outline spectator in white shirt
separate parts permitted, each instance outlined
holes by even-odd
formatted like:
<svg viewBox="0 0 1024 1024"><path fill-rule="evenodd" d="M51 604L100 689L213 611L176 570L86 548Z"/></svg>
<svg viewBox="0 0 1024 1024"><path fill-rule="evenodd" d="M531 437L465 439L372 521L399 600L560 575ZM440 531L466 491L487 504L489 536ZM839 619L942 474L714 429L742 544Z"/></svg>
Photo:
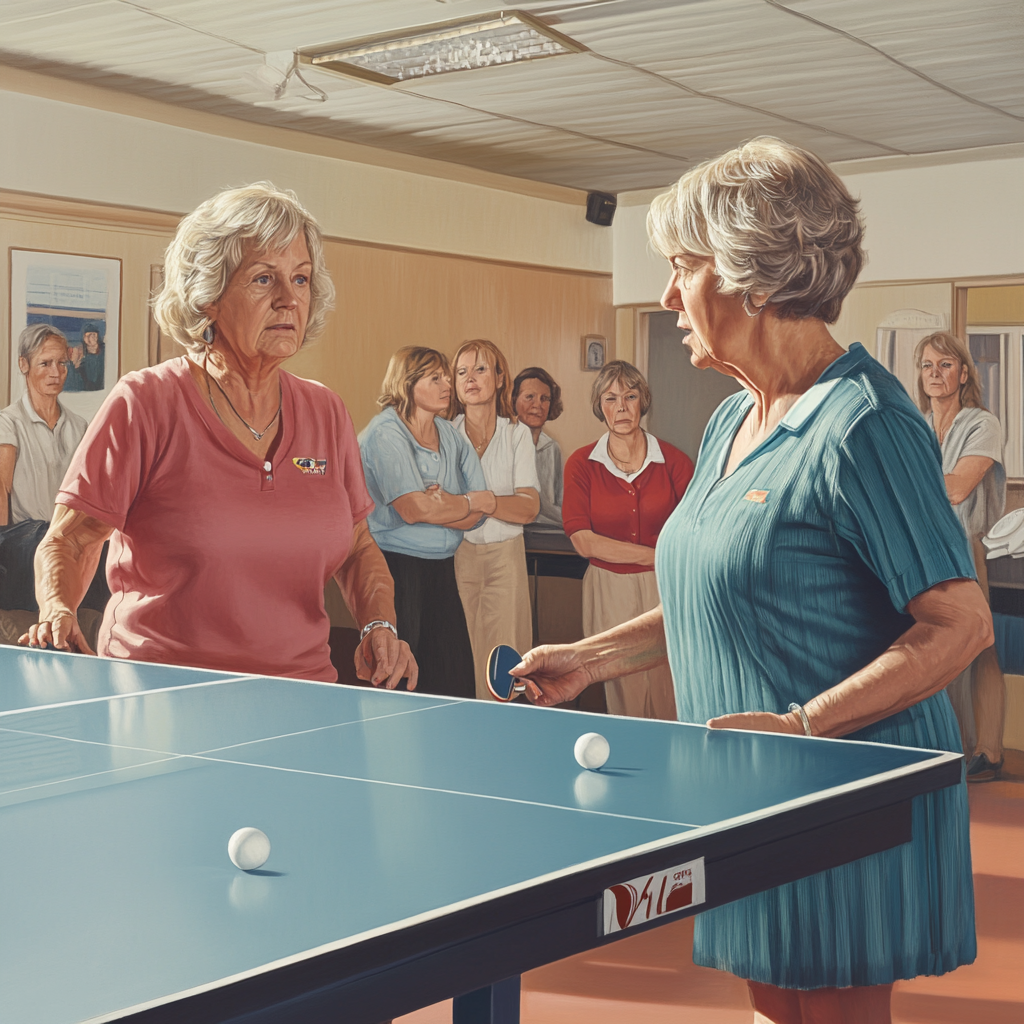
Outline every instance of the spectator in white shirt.
<svg viewBox="0 0 1024 1024"><path fill-rule="evenodd" d="M480 459L488 489L495 495L495 509L480 527L467 534L455 554L455 570L473 649L477 698L485 699L490 696L486 683L486 662L493 647L506 643L522 653L532 646L532 624L522 525L536 519L540 504L534 442L528 426L516 422L511 401L511 376L506 358L492 342L480 339L463 343L453 359L456 394L454 425L469 440Z"/></svg>
<svg viewBox="0 0 1024 1024"><path fill-rule="evenodd" d="M988 597L987 566L981 539L1001 517L1005 506L1006 476L1003 462L1002 431L998 418L983 407L979 375L967 346L957 336L942 330L920 340L915 353L919 373L917 402L937 437L942 455L942 470L949 500L971 543L979 584ZM983 650L969 668L946 687L958 721L967 762L966 776L969 783L997 779L1003 764L1002 737L1005 717L1006 687L995 646Z"/></svg>
<svg viewBox="0 0 1024 1024"><path fill-rule="evenodd" d="M58 399L67 378L68 341L63 332L50 324L40 323L25 327L18 340L18 364L26 385L26 393L0 413L0 565L4 569L0 583L0 607L35 611L33 555L53 514L54 501L72 457L87 428L87 421L62 405Z"/></svg>

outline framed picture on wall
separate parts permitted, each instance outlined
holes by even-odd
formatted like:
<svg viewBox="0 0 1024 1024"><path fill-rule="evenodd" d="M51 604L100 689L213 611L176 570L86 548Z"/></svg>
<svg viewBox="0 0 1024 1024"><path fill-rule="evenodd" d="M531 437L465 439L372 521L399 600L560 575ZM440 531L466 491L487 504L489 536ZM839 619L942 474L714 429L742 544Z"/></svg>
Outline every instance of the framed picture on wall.
<svg viewBox="0 0 1024 1024"><path fill-rule="evenodd" d="M26 390L19 364L19 338L25 327L44 322L61 331L68 339L67 379L60 397L62 404L90 420L120 376L120 324L122 277L122 261L116 258L13 248L9 249L10 356L9 403L19 400Z"/></svg>
<svg viewBox="0 0 1024 1024"><path fill-rule="evenodd" d="M596 335L587 335L582 338L581 357L581 369L588 371L597 371L602 369L606 361L606 337Z"/></svg>

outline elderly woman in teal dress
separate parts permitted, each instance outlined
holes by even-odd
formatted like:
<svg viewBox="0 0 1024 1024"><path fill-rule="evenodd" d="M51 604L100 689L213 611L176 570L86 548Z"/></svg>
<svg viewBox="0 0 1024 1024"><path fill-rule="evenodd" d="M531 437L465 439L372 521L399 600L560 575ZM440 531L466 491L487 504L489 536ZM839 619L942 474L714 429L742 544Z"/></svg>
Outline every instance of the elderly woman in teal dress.
<svg viewBox="0 0 1024 1024"><path fill-rule="evenodd" d="M654 244L671 262L671 278L661 303L678 314L694 366L730 374L744 386L721 405L708 425L692 484L660 535L655 557L662 607L579 644L534 649L514 673L528 679L528 696L542 706L565 702L593 682L634 673L669 659L680 720L716 727L774 731L960 751L957 725L944 686L992 642L992 625L964 534L947 501L935 438L897 380L856 343L846 352L828 332L863 263L857 203L819 157L764 137L692 170L652 205L648 226ZM704 913L696 919L694 961L747 978L758 1019L787 1024L840 1021L887 1024L893 981L951 971L976 955L966 787L962 784L914 799L912 842Z"/></svg>

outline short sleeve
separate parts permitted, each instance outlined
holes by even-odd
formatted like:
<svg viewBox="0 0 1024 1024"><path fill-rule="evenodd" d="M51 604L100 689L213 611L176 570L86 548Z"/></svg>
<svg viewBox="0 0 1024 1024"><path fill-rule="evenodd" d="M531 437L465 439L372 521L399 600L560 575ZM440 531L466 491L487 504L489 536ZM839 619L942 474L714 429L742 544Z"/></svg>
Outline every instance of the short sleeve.
<svg viewBox="0 0 1024 1024"><path fill-rule="evenodd" d="M392 423L381 423L365 437L360 449L363 467L366 476L372 478L384 502L389 505L397 498L405 494L424 491L426 486L416 462L411 437L405 437L401 427Z"/></svg>
<svg viewBox="0 0 1024 1024"><path fill-rule="evenodd" d="M870 570L885 584L894 606L902 612L914 597L939 583L953 579L977 577L965 532L954 514L946 493L935 440L923 419L889 407L866 414L849 431L837 451L833 479L836 531L851 543Z"/></svg>
<svg viewBox="0 0 1024 1024"><path fill-rule="evenodd" d="M19 446L18 436L15 424L5 411L0 411L0 445L10 445L16 448L20 447Z"/></svg>
<svg viewBox="0 0 1024 1024"><path fill-rule="evenodd" d="M514 491L524 488L531 488L540 493L540 484L536 464L536 450L530 430L524 423L518 423L512 429L512 452L513 456L512 481Z"/></svg>
<svg viewBox="0 0 1024 1024"><path fill-rule="evenodd" d="M973 456L986 457L1001 465L1003 461L1002 434L998 419L993 414L985 413L974 420L967 429L967 434L960 448L958 458Z"/></svg>
<svg viewBox="0 0 1024 1024"><path fill-rule="evenodd" d="M143 483L144 466L153 466L154 430L144 404L127 381L123 380L114 387L90 424L73 457L55 501L108 524L119 530L123 529L127 515Z"/></svg>
<svg viewBox="0 0 1024 1024"><path fill-rule="evenodd" d="M564 532L569 536L582 530L592 530L591 505L591 497L590 493L592 478L588 465L588 450L584 448L576 451L568 459L565 467L562 512Z"/></svg>

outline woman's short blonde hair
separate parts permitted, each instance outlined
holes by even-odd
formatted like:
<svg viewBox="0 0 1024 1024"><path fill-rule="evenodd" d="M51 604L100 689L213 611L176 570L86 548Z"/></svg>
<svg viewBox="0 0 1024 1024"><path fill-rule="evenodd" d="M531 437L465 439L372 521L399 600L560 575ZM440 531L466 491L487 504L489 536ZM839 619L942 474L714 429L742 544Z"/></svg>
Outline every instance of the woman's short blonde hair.
<svg viewBox="0 0 1024 1024"><path fill-rule="evenodd" d="M929 335L919 341L916 347L914 361L918 372L916 392L919 408L926 413L931 410L931 402L924 389L920 371L925 347L930 347L940 354L956 359L961 365L967 367L967 381L960 386L960 402L962 407L985 408L982 399L980 377L968 347L960 338L950 332L940 331Z"/></svg>
<svg viewBox="0 0 1024 1024"><path fill-rule="evenodd" d="M303 344L321 333L334 300L334 286L326 269L320 227L292 191L279 189L265 181L222 191L205 202L181 221L174 239L165 251L164 284L153 304L155 318L161 329L190 352L199 353L206 347L202 336L211 323L204 310L221 298L232 275L250 251L263 252L286 248L302 230L312 262L309 315Z"/></svg>
<svg viewBox="0 0 1024 1024"><path fill-rule="evenodd" d="M409 346L397 350L390 359L377 403L381 408L394 407L403 420L410 421L415 405L413 393L416 382L439 369L450 381L451 373L448 361L443 353L424 347ZM445 417L451 417L451 404Z"/></svg>
<svg viewBox="0 0 1024 1024"><path fill-rule="evenodd" d="M841 305L863 267L862 228L857 204L836 174L816 155L771 137L759 137L689 171L669 191L655 198L648 215L648 232L653 246L667 258L689 254L713 259L722 294L741 294L750 313L749 295L768 294L767 303L777 317L793 319L816 318L832 324L839 316Z"/></svg>
<svg viewBox="0 0 1024 1024"><path fill-rule="evenodd" d="M463 343L454 354L451 365L454 372L461 357L468 352L472 352L478 357L482 353L492 368L501 379L496 385L496 407L497 415L507 418L514 423L516 419L514 408L511 399L513 380L507 359L498 347L491 341L484 339L475 339ZM465 408L459 399L456 385L453 389L453 401L454 415L465 414Z"/></svg>
<svg viewBox="0 0 1024 1024"><path fill-rule="evenodd" d="M607 363L602 369L593 384L591 397L592 403L592 410L599 421L606 422L601 403L602 397L614 383L619 383L625 390L637 390L641 404L641 416L646 415L651 406L651 392L645 377L638 368L625 360L614 360Z"/></svg>

